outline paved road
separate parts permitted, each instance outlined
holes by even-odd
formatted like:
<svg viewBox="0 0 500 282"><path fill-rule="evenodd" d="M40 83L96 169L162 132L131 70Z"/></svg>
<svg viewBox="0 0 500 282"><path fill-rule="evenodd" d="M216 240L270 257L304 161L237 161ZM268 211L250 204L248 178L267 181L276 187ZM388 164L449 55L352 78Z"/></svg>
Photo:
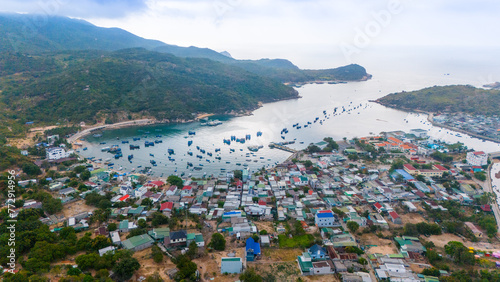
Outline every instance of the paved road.
<svg viewBox="0 0 500 282"><path fill-rule="evenodd" d="M498 163L494 163L489 165L487 172L487 179L484 186L484 191L489 192L496 194L493 192L492 186L491 175L493 166L500 166L500 164ZM494 214L497 224L498 229L497 232L500 233L500 209L498 204L495 199L495 201L491 204L492 212L493 210ZM494 171L498 171L497 167Z"/></svg>

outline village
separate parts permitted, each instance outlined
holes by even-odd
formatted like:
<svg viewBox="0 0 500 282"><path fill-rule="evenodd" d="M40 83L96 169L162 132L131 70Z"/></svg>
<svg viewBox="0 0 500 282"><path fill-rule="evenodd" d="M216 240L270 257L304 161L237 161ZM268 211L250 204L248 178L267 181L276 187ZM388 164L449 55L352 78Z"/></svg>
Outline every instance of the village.
<svg viewBox="0 0 500 282"><path fill-rule="evenodd" d="M289 160L274 167L251 173L247 169L228 171L225 177L213 178L150 177L140 174L126 174L103 168L97 168L85 160L72 158L68 166L46 167L47 176L41 184L36 178L17 182L21 189L28 190L35 185L43 185L48 193L61 200L64 209L53 214L45 211L40 220L55 233L72 226L79 239L85 236L109 238L107 245L97 251L100 256L123 249L131 251L142 267L133 274L134 281L142 281L154 274L166 281L196 278L202 281L437 281L442 278L474 270L492 270L500 265L500 243L497 237L498 227L494 212L498 207L489 174L490 166L498 161L483 152L469 150L460 144L444 144L430 140L425 130L415 129L408 133L400 131L336 142L328 138L292 155ZM197 266L192 276L174 262L179 255L187 255ZM23 197L24 203L17 211L44 208L42 201ZM47 159L54 160L70 156L55 146L47 151ZM78 253L59 263L79 267ZM260 276L262 280L251 280L255 276Z"/></svg>

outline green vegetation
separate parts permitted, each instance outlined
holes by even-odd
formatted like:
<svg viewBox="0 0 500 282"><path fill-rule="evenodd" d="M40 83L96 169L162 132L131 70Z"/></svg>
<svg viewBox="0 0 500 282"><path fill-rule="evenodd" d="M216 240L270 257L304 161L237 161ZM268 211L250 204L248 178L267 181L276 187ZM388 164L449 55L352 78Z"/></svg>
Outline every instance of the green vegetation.
<svg viewBox="0 0 500 282"><path fill-rule="evenodd" d="M196 112L228 113L232 111L250 110L258 107L258 103L297 97L297 91L274 80L249 73L239 68L204 59L188 58L180 58L170 55L139 49L127 49L113 52L97 51L71 51L59 53L47 53L42 56L51 59L52 64L41 71L32 70L29 59L24 69L20 70L14 75L14 70L10 70L0 81L1 96L0 101L6 104L6 118L21 123L32 121L39 123L51 123L68 121L77 123L81 121L94 122L107 119L114 123L128 115L139 117L152 116L160 120L183 119L191 119ZM1 65L2 57L9 56L15 62L24 59L25 55L0 53L0 66L5 69L9 66Z"/></svg>
<svg viewBox="0 0 500 282"><path fill-rule="evenodd" d="M432 157L437 160L441 162L448 163L452 161L453 161L453 157L445 153L439 152L440 151L436 151L432 153L431 156Z"/></svg>
<svg viewBox="0 0 500 282"><path fill-rule="evenodd" d="M311 246L314 242L314 236L310 234L307 234L290 237L284 234L280 234L279 236L278 234L278 239L279 247L282 248L307 248Z"/></svg>
<svg viewBox="0 0 500 282"><path fill-rule="evenodd" d="M253 268L247 268L241 275L240 273L239 279L244 282L262 282L263 280L261 276L257 274Z"/></svg>
<svg viewBox="0 0 500 282"><path fill-rule="evenodd" d="M454 85L450 86L436 86L416 91L406 92L402 92L388 95L378 100L379 103L391 107L412 110L420 110L430 112L436 112L440 113L445 112L461 112L479 115L498 115L500 106L500 91L496 90L489 90L479 89L469 85Z"/></svg>
<svg viewBox="0 0 500 282"><path fill-rule="evenodd" d="M347 227L351 232L355 233L359 228L360 227L358 223L354 221L348 221L346 225L347 225Z"/></svg>
<svg viewBox="0 0 500 282"><path fill-rule="evenodd" d="M449 241L445 246L445 250L446 254L450 255L455 263L461 265L474 265L475 263L475 259L474 254L470 253L468 248L463 245L463 243L455 241Z"/></svg>
<svg viewBox="0 0 500 282"><path fill-rule="evenodd" d="M474 175L475 178L481 181L485 181L487 177L485 172L475 172Z"/></svg>
<svg viewBox="0 0 500 282"><path fill-rule="evenodd" d="M430 224L425 222L419 222L421 223L414 224L410 223L406 223L403 230L404 235L410 236L427 235L439 235L442 233L441 228L438 224L434 224L434 223Z"/></svg>
<svg viewBox="0 0 500 282"><path fill-rule="evenodd" d="M173 185L181 189L183 188L183 181L180 177L173 175L171 175L167 178L167 182L171 185Z"/></svg>
<svg viewBox="0 0 500 282"><path fill-rule="evenodd" d="M185 255L181 255L176 258L174 262L179 270L179 271L180 272L176 273L175 280L178 281L196 281L196 275L197 265L189 259L189 257Z"/></svg>
<svg viewBox="0 0 500 282"><path fill-rule="evenodd" d="M209 246L216 250L222 251L225 249L226 241L223 235L219 233L214 233L212 236L211 243L210 241Z"/></svg>

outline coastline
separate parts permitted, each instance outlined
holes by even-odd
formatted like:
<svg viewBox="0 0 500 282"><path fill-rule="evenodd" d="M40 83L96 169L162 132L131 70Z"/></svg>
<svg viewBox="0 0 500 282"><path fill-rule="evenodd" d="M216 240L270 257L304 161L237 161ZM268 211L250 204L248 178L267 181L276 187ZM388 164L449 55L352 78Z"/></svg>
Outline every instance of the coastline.
<svg viewBox="0 0 500 282"><path fill-rule="evenodd" d="M451 130L465 134L478 139L490 141L495 143L500 144L500 140L491 138L486 136L479 135L462 129L456 128L435 122L433 119L434 113L424 111L420 110L411 109L403 108L396 107L382 103L378 100L371 100L368 102L373 102L381 105L386 107L402 111L410 113L422 113L427 115L427 119L433 126L446 129Z"/></svg>

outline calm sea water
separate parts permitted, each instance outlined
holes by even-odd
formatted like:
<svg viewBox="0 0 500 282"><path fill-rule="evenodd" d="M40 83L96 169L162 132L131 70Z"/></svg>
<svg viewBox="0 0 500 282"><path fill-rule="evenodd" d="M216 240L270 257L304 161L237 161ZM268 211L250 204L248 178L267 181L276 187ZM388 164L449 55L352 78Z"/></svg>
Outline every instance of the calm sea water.
<svg viewBox="0 0 500 282"><path fill-rule="evenodd" d="M313 84L303 86L297 89L303 98L266 104L257 110L250 116L233 118L225 117L212 117L224 121L222 125L211 127L202 126L198 123L137 127L106 131L101 138L86 137L90 144L87 151L80 151L84 157L111 158L115 169L121 167L127 172L134 168L152 166L150 160L156 161L157 166L152 168L155 176L167 176L171 174L181 174L197 176L208 175L223 175L226 171L248 167L251 172L284 161L291 154L280 150L267 148L270 142L297 141L290 148L302 149L311 143L320 142L326 135L340 141L344 137L348 138L375 135L383 131L401 130L406 131L415 128L427 129L433 138L453 143L461 142L470 148L489 152L500 150L500 145L465 136L459 137L453 132L434 127L428 123L425 115L412 114L392 109L370 102L390 93L415 90L436 85L463 84L481 85L495 79L498 74L498 62L490 61L490 57L473 54L475 59L465 57L459 52L446 52L446 50L418 55L408 52L405 56L393 50L389 50L370 57L364 65L373 76L373 80L343 84ZM123 158L115 160L112 154L101 152L101 147L119 145L123 151ZM232 142L230 146L223 144L223 139L229 139L232 135L243 139L248 133L252 138L244 144ZM148 148L144 147L144 140L152 141L161 139L163 143ZM121 140L127 140L132 144L140 145L141 150L129 151L129 144L122 144ZM262 149L253 154L246 148L251 145L263 145ZM203 169L199 171L194 171L186 166L188 161ZM196 145L214 155L210 157L197 151ZM167 149L173 149L176 153L168 159ZM129 154L135 155L131 163L126 159ZM188 130L196 131L196 135L188 137ZM288 134L279 134L284 128L288 128ZM141 141L132 141L132 137L141 137ZM303 128L297 129L292 126L297 123ZM261 137L255 136L258 131L263 132ZM192 140L193 144L189 148L187 140ZM186 152L193 152L193 156L189 156ZM202 155L202 160L195 156ZM222 160L215 160L218 155ZM221 150L215 154L215 149ZM99 144L106 141L106 145Z"/></svg>

